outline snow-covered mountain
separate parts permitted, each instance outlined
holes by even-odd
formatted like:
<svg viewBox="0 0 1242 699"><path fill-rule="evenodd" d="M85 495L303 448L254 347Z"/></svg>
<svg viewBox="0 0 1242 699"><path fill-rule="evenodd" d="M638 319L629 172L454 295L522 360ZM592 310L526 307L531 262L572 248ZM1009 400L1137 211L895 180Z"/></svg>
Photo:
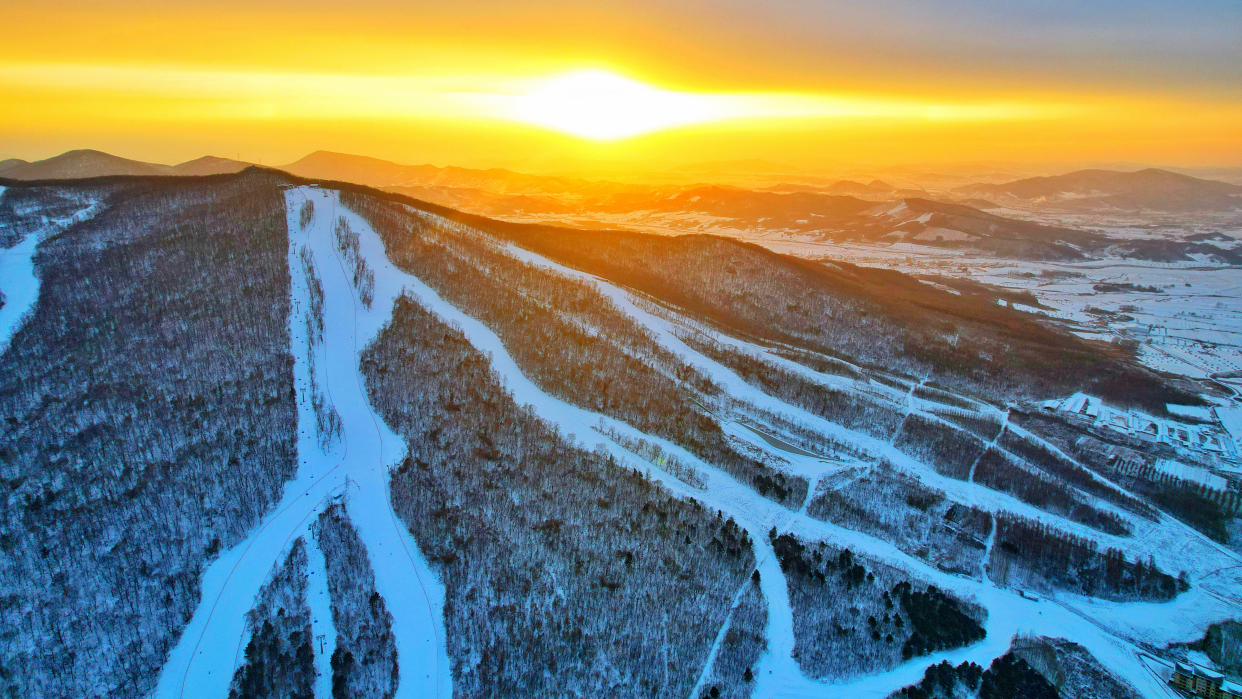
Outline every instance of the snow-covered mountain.
<svg viewBox="0 0 1242 699"><path fill-rule="evenodd" d="M11 185L0 194L0 481L6 506L0 519L0 687L6 696L209 697L890 697L1166 697L1169 664L1205 635L1232 640L1196 647L1224 668L1236 643L1242 579L1236 482L1238 450L1226 421L1181 384L1141 367L1129 347L1085 340L980 293L943 290L898 272L790 257L728 238L575 229L492 220L386 191L253 168L215 178L145 177ZM665 203L740 217L777 201L845 219L878 219L1000 238L1000 224L977 210L912 198L879 206L855 197L710 189L679 194ZM1061 246L1056 229L1029 223L1028 238ZM230 163L198 162L192 170L217 172Z"/></svg>

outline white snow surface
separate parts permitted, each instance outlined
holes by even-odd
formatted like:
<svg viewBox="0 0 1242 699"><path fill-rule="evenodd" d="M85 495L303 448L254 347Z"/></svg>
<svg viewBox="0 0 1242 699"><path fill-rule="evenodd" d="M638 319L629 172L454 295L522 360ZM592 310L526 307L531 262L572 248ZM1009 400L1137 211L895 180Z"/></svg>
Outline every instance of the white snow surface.
<svg viewBox="0 0 1242 699"><path fill-rule="evenodd" d="M1224 430L1228 433L1234 442L1242 450L1242 407L1218 407L1214 409L1219 422Z"/></svg>
<svg viewBox="0 0 1242 699"><path fill-rule="evenodd" d="M378 237L365 222L339 205L336 192L304 187L286 192L293 307L290 317L291 345L294 351L299 427L297 477L286 485L282 500L249 537L213 561L202 579L202 600L160 675L156 697L224 698L249 634L244 618L273 567L297 536L309 534L309 526L332 498L343 498L350 518L367 549L375 575L376 588L392 615L400 675L398 699L451 698L451 671L444 642L443 590L408 531L392 511L389 498L389 470L404 457L404 444L371 409L359 369L360 354L388 321L405 277L388 263ZM370 310L361 305L336 250L332 226L340 215L361 235L361 251L376 274L375 296ZM342 418L343 437L321 450L310 395L308 349L318 350L316 365L321 390ZM305 314L309 313L308 291L298 256L303 245L311 249L325 294L323 342L312 348L306 333ZM298 224L299 205L307 200L314 201L316 215L305 231ZM323 603L314 603L316 617L324 612ZM323 659L317 656L316 667L325 667ZM321 678L317 687L331 686ZM312 561L322 554L310 551Z"/></svg>
<svg viewBox="0 0 1242 699"><path fill-rule="evenodd" d="M313 536L307 536L308 574L307 599L311 614L315 667L317 675L314 691L315 697L330 697L332 684L331 657L336 647L336 631L331 614L330 603L325 560L321 550L313 543Z"/></svg>
<svg viewBox="0 0 1242 699"><path fill-rule="evenodd" d="M0 356L6 351L13 336L33 310L38 299L40 283L34 264L34 255L39 244L51 234L64 230L73 224L90 219L100 211L100 203L88 200L73 216L56 219L44 219L44 225L28 234L12 248L0 250L0 291L4 296L4 304L0 309ZM0 199L6 188L0 186Z"/></svg>
<svg viewBox="0 0 1242 699"><path fill-rule="evenodd" d="M1214 490L1223 491L1227 489L1228 482L1223 478L1203 468L1185 464L1179 461L1167 459L1158 459L1154 466L1156 470L1186 481L1197 483Z"/></svg>
<svg viewBox="0 0 1242 699"><path fill-rule="evenodd" d="M1183 417L1189 417L1201 420L1210 420L1213 418L1211 408L1206 407L1171 404L1166 404L1166 409L1172 414Z"/></svg>

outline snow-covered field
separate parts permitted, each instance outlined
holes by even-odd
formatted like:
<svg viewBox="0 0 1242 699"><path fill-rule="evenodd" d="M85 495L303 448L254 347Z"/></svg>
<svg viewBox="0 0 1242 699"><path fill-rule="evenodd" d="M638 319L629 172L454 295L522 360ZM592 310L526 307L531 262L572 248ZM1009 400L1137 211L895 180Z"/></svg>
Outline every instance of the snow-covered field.
<svg viewBox="0 0 1242 699"><path fill-rule="evenodd" d="M1111 260L1070 263L997 259L960 252L901 243L891 246L832 244L781 237L767 237L755 241L776 251L814 259L829 257L867 266L885 267L912 274L931 274L963 278L1015 291L1032 293L1047 309L1018 305L1017 309L1064 321L1081 336L1107 341L1122 339L1140 342L1139 359L1153 369L1189 378L1214 379L1242 398L1242 274L1237 267L1201 262L1164 263ZM1096 291L1096 284L1128 285L1157 288L1159 292L1127 290Z"/></svg>

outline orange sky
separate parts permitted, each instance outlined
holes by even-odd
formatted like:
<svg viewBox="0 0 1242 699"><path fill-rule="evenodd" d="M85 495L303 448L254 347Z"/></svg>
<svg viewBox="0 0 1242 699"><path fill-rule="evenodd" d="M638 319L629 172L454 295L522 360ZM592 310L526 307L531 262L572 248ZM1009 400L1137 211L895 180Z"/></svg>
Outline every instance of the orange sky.
<svg viewBox="0 0 1242 699"><path fill-rule="evenodd" d="M763 158L771 161L890 163L992 159L1047 162L1105 160L1175 165L1242 165L1242 12L1234 2L1106 2L925 0L717 2L504 2L469 0L453 3L357 2L0 2L0 157L42 158L73 148L97 148L130 157L173 163L208 153L283 164L318 148L364 154L406 162L535 168L571 162L629 162L652 168L710 159Z"/></svg>

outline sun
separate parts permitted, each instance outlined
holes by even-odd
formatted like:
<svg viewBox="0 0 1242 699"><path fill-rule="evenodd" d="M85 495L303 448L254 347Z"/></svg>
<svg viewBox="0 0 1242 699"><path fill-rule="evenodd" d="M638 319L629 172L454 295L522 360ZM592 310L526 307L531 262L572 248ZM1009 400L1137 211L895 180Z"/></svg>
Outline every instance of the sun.
<svg viewBox="0 0 1242 699"><path fill-rule="evenodd" d="M716 120L724 116L708 96L662 90L610 72L601 70L582 70L553 77L537 83L533 89L517 98L515 119L583 138L602 141L616 140L674 127Z"/></svg>

